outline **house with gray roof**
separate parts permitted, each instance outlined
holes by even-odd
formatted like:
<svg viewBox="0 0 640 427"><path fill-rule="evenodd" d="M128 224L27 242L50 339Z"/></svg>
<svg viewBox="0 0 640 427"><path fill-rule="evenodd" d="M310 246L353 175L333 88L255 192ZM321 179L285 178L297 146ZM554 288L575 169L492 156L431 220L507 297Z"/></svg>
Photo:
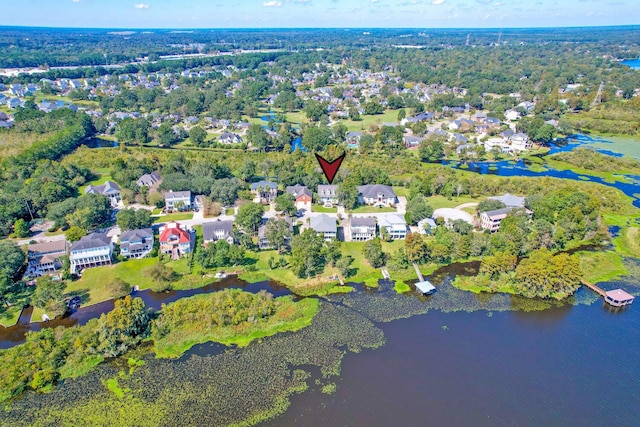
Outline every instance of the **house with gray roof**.
<svg viewBox="0 0 640 427"><path fill-rule="evenodd" d="M192 195L190 191L170 191L164 193L165 205L165 211L172 212L178 210L190 210L192 205Z"/></svg>
<svg viewBox="0 0 640 427"><path fill-rule="evenodd" d="M419 146L420 144L424 139L423 137L419 137L414 135L404 135L403 138L404 144L406 148L415 148Z"/></svg>
<svg viewBox="0 0 640 427"><path fill-rule="evenodd" d="M488 230L493 233L498 231L500 227L501 221L506 218L509 213L517 209L523 210L530 216L534 213L527 209L522 209L514 207L505 207L505 208L489 211L483 212L479 214L480 218L481 226L484 230Z"/></svg>
<svg viewBox="0 0 640 427"><path fill-rule="evenodd" d="M154 236L151 228L147 228L143 229L137 229L123 232L120 237L120 254L124 257L131 259L132 258L136 259L145 257L152 251L154 243Z"/></svg>
<svg viewBox="0 0 640 427"><path fill-rule="evenodd" d="M162 180L161 175L157 172L153 172L151 173L142 175L137 181L137 185L141 187L144 186L148 187L152 187L159 184Z"/></svg>
<svg viewBox="0 0 640 427"><path fill-rule="evenodd" d="M306 186L300 185L296 185L294 186L287 186L285 190L286 193L290 194L294 197L296 209L305 209L309 211L311 210L312 199L313 197L312 193Z"/></svg>
<svg viewBox="0 0 640 427"><path fill-rule="evenodd" d="M120 187L115 183L111 181L107 181L103 184L98 186L88 185L85 189L85 194L100 194L106 196L110 202L112 207L117 206L121 199L121 194Z"/></svg>
<svg viewBox="0 0 640 427"><path fill-rule="evenodd" d="M336 218L325 214L322 214L317 216L310 218L310 226L318 235L322 235L325 240L332 240L337 238L337 229Z"/></svg>
<svg viewBox="0 0 640 427"><path fill-rule="evenodd" d="M234 243L233 232L233 221L224 221L218 220L216 221L203 223L202 227L203 239L203 243L206 247L210 243L214 243L220 240L224 240L228 242L226 243L232 244Z"/></svg>
<svg viewBox="0 0 640 427"><path fill-rule="evenodd" d="M380 235L382 236L383 230L385 230L392 240L405 239L407 234L407 225L406 221L403 216L395 214L387 214L389 215L384 215L379 218Z"/></svg>
<svg viewBox="0 0 640 427"><path fill-rule="evenodd" d="M351 241L365 241L372 240L376 235L376 221L374 217L352 217L350 221L350 225Z"/></svg>
<svg viewBox="0 0 640 427"><path fill-rule="evenodd" d="M241 143L243 141L241 136L235 133L227 132L225 132L221 134L219 138L219 142L225 144L237 143Z"/></svg>
<svg viewBox="0 0 640 427"><path fill-rule="evenodd" d="M25 275L28 277L35 277L50 273L62 268L62 264L61 257L66 255L68 248L67 243L64 239L59 241L54 241L31 244L28 247L28 266Z"/></svg>
<svg viewBox="0 0 640 427"><path fill-rule="evenodd" d="M255 197L254 201L264 204L268 204L274 201L277 195L277 183L269 181L262 180L251 184L251 190Z"/></svg>
<svg viewBox="0 0 640 427"><path fill-rule="evenodd" d="M258 230L258 245L261 250L274 249L275 247L267 238L265 235L267 224L270 221L286 221L291 235L293 234L293 223L290 217L286 216L285 215L284 219L275 218L271 218L267 220L264 217L261 225ZM290 246L290 238L285 238L285 246Z"/></svg>
<svg viewBox="0 0 640 427"><path fill-rule="evenodd" d="M525 197L521 197L509 194L510 193L506 193L502 196L492 196L487 198L500 201L507 207L513 207L520 208L525 206Z"/></svg>
<svg viewBox="0 0 640 427"><path fill-rule="evenodd" d="M100 266L112 264L113 245L110 237L103 233L96 232L83 237L71 245L69 257L70 263L70 270L71 274L79 274L85 269Z"/></svg>
<svg viewBox="0 0 640 427"><path fill-rule="evenodd" d="M338 203L337 189L337 185L318 185L318 203L325 205L334 205Z"/></svg>
<svg viewBox="0 0 640 427"><path fill-rule="evenodd" d="M385 206L389 207L395 205L397 201L396 195L391 186L377 184L367 185L358 186L357 189L359 193L358 198L358 202L361 204L365 204L375 206Z"/></svg>

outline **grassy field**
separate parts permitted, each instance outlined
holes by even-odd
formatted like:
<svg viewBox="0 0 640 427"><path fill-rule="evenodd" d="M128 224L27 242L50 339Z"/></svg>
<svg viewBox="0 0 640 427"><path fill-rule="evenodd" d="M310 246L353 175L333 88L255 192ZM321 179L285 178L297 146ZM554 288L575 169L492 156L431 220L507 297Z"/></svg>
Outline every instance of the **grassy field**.
<svg viewBox="0 0 640 427"><path fill-rule="evenodd" d="M393 213L397 212L397 209L392 207L378 207L363 205L364 206L359 206L352 210L348 210L345 212L354 214L365 213Z"/></svg>
<svg viewBox="0 0 640 427"><path fill-rule="evenodd" d="M404 187L394 186L393 189L397 196L400 197L407 197L408 200L410 192L409 188Z"/></svg>
<svg viewBox="0 0 640 427"><path fill-rule="evenodd" d="M154 223L160 223L172 221L189 220L193 219L193 212L177 212L159 216L154 218Z"/></svg>
<svg viewBox="0 0 640 427"><path fill-rule="evenodd" d="M591 283L595 283L612 280L628 273L619 254L612 251L604 251L602 252L577 252L579 259L581 268L583 272L583 276L585 280Z"/></svg>
<svg viewBox="0 0 640 427"><path fill-rule="evenodd" d="M9 327L14 325L17 323L22 310L21 305L14 305L10 307L3 307L0 311L0 325L4 327Z"/></svg>
<svg viewBox="0 0 640 427"><path fill-rule="evenodd" d="M485 199L484 197L479 198L475 198L467 196L456 197L448 198L444 196L436 195L427 198L429 205L435 209L442 208L453 208L462 204L469 203L478 203Z"/></svg>
<svg viewBox="0 0 640 427"><path fill-rule="evenodd" d="M638 258L640 257L640 227L630 227L621 230L619 236L613 239L613 243L616 249L616 252L627 256Z"/></svg>
<svg viewBox="0 0 640 427"><path fill-rule="evenodd" d="M36 142L47 139L50 135L48 134L42 134L22 132L19 133L14 131L0 130L0 160L8 158L19 154L23 152L33 145Z"/></svg>
<svg viewBox="0 0 640 427"><path fill-rule="evenodd" d="M321 205L313 204L311 208L312 212L327 213L337 213L337 207L330 207L332 208L325 207Z"/></svg>

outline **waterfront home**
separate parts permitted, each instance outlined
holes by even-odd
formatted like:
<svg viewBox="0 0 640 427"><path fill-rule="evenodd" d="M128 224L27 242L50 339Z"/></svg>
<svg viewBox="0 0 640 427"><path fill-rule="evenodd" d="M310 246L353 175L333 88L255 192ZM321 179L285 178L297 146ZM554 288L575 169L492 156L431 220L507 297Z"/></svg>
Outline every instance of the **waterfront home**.
<svg viewBox="0 0 640 427"><path fill-rule="evenodd" d="M350 225L351 241L365 241L372 240L376 235L376 221L374 217L352 217L350 221Z"/></svg>
<svg viewBox="0 0 640 427"><path fill-rule="evenodd" d="M435 230L437 226L436 222L431 218L424 218L417 223L418 231L421 234L432 234Z"/></svg>
<svg viewBox="0 0 640 427"><path fill-rule="evenodd" d="M306 186L298 185L293 186L289 186L285 188L286 193L290 194L294 197L296 209L306 209L307 211L311 211L312 197L312 193Z"/></svg>
<svg viewBox="0 0 640 427"><path fill-rule="evenodd" d="M28 247L28 263L27 270L25 274L28 277L36 277L45 274L50 273L62 268L62 264L61 257L66 255L68 248L66 240L53 241L31 244Z"/></svg>
<svg viewBox="0 0 640 427"><path fill-rule="evenodd" d="M396 195L391 186L376 184L372 185L363 185L357 187L358 193L358 203L363 204L380 207L384 206L388 207L396 205L397 199Z"/></svg>
<svg viewBox="0 0 640 427"><path fill-rule="evenodd" d="M337 185L318 185L318 198L319 198L318 202L323 205L332 206L338 203L337 190Z"/></svg>
<svg viewBox="0 0 640 427"><path fill-rule="evenodd" d="M331 240L337 238L337 228L336 221L335 217L330 216L323 214L310 218L310 226L317 234L322 236L326 240Z"/></svg>
<svg viewBox="0 0 640 427"><path fill-rule="evenodd" d="M191 209L192 203L192 195L190 191L172 191L164 193L165 205L165 210L168 212L188 210Z"/></svg>
<svg viewBox="0 0 640 427"><path fill-rule="evenodd" d="M71 245L69 258L70 262L70 272L73 274L80 273L85 269L100 266L112 264L113 244L110 237L103 233L96 232L83 237Z"/></svg>
<svg viewBox="0 0 640 427"><path fill-rule="evenodd" d="M121 191L119 186L115 183L111 181L107 181L103 184L98 186L88 185L85 189L85 194L100 194L106 196L109 200L112 207L117 206L121 199Z"/></svg>
<svg viewBox="0 0 640 427"><path fill-rule="evenodd" d="M270 242L265 235L267 225L268 221L286 221L288 223L288 227L292 236L293 230L293 223L290 217L286 216L285 215L284 219L271 218L267 220L264 218L258 230L258 243L259 249L264 250L271 249L275 249L275 245ZM290 245L290 239L288 236L285 240L285 245L288 246Z"/></svg>
<svg viewBox="0 0 640 427"><path fill-rule="evenodd" d="M172 221L161 227L160 228L159 242L160 244L160 252L164 254L171 254L172 259L179 259L182 255L187 254L192 252L193 244L193 234L192 230L185 229L178 223Z"/></svg>
<svg viewBox="0 0 640 427"><path fill-rule="evenodd" d="M258 182L251 184L251 191L254 195L254 201L258 203L268 204L274 201L277 195L277 183L263 180Z"/></svg>
<svg viewBox="0 0 640 427"><path fill-rule="evenodd" d="M512 211L518 208L512 207L507 207L505 208L499 209L480 213L481 226L484 230L488 230L493 233L498 231L500 227L501 221ZM526 212L530 217L533 212L527 209L526 208Z"/></svg>
<svg viewBox="0 0 640 427"><path fill-rule="evenodd" d="M137 181L137 185L140 187L144 186L148 187L152 187L161 183L162 179L159 173L157 172L153 172L151 173L142 175Z"/></svg>
<svg viewBox="0 0 640 427"><path fill-rule="evenodd" d="M511 146L513 152L521 152L531 148L532 146L527 135L523 133L517 133L512 135L509 139Z"/></svg>
<svg viewBox="0 0 640 427"><path fill-rule="evenodd" d="M407 224L403 216L395 214L390 214L379 217L380 234L382 237L383 230L385 230L392 240L405 239L407 234Z"/></svg>
<svg viewBox="0 0 640 427"><path fill-rule="evenodd" d="M203 243L206 247L210 243L216 242L219 240L224 240L228 242L226 243L232 244L234 243L233 232L233 221L224 221L218 220L216 221L203 223L202 227L203 237Z"/></svg>
<svg viewBox="0 0 640 427"><path fill-rule="evenodd" d="M123 232L120 237L120 253L123 257L131 259L132 258L136 259L146 257L152 251L154 243L154 236L151 228L147 228L143 229L137 229Z"/></svg>

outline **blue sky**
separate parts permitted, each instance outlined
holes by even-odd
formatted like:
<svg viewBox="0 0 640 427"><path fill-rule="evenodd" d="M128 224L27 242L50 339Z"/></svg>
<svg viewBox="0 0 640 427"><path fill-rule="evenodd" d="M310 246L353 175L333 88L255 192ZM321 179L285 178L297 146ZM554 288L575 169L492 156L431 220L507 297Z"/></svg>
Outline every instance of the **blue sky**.
<svg viewBox="0 0 640 427"><path fill-rule="evenodd" d="M424 28L453 27L525 27L558 26L623 25L640 24L640 1L636 0L238 0L234 1L216 0L3 0L0 25L123 28L235 28L304 27L403 27Z"/></svg>

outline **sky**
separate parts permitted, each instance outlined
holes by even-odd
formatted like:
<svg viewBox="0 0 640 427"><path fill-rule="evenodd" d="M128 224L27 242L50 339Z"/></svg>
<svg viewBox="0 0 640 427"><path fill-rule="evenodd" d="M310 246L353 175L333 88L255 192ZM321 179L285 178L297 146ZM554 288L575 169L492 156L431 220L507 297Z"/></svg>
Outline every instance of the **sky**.
<svg viewBox="0 0 640 427"><path fill-rule="evenodd" d="M283 28L306 27L393 28L397 27L420 28L485 28L626 25L640 24L640 1L636 0L237 0L233 1L221 0L2 0L0 25L29 26L117 28Z"/></svg>

